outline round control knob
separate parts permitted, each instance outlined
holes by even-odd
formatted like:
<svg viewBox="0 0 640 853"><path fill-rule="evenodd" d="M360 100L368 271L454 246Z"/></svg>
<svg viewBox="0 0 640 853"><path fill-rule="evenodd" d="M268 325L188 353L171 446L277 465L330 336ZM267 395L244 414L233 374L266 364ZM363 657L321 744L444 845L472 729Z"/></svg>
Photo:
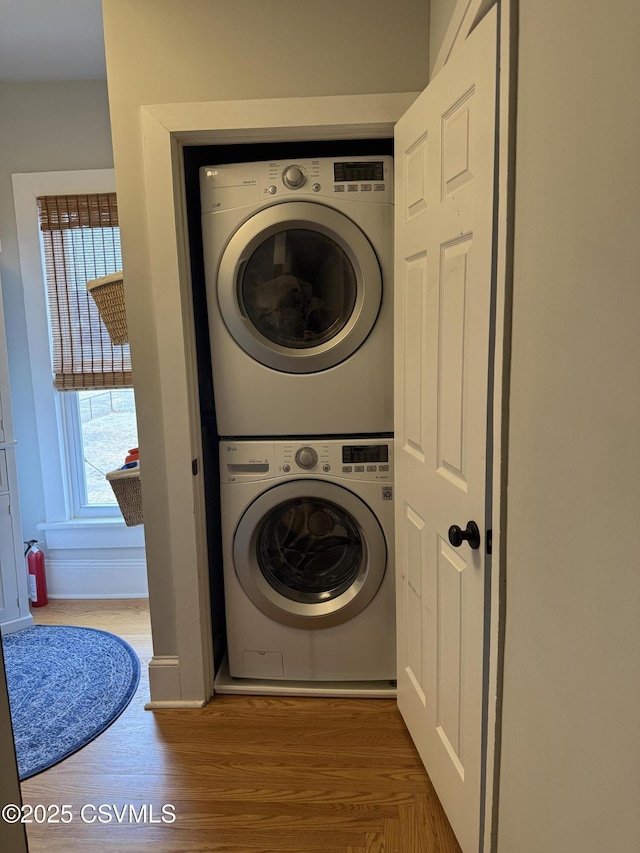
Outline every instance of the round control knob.
<svg viewBox="0 0 640 853"><path fill-rule="evenodd" d="M296 452L295 459L298 466L304 469L310 469L314 467L318 460L317 454L313 448L306 446L301 448Z"/></svg>
<svg viewBox="0 0 640 853"><path fill-rule="evenodd" d="M304 171L298 166L294 165L290 165L283 171L283 182L285 186L291 189L296 189L301 187L305 183L306 177Z"/></svg>

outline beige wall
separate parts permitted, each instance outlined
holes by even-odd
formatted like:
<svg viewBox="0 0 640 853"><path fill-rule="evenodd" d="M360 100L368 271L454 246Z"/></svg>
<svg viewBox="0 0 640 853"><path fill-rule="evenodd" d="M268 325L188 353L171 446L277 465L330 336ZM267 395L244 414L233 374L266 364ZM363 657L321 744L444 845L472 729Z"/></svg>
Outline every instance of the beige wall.
<svg viewBox="0 0 640 853"><path fill-rule="evenodd" d="M159 347L182 346L182 341L158 341L155 320L165 309L163 294L151 281L147 239L140 114L140 106L147 104L363 93L415 91L425 87L428 77L428 5L426 0L402 0L391 7L385 0L298 0L224 2L207 0L104 0L105 37L115 166L122 234L123 260L141 448L144 470L143 491L147 556L152 594L152 615L155 655L176 654L174 591L171 581L168 496L170 488L165 467L166 455L190 440L187 434L171 435L164 426L163 406L172 404L158 368Z"/></svg>
<svg viewBox="0 0 640 853"><path fill-rule="evenodd" d="M507 551L507 601L499 839L499 853L627 853L638 848L640 830L640 741L637 716L640 705L640 564L637 535L640 501L640 102L637 91L640 78L640 5L634 0L605 4L575 0L521 0L516 174L515 267L510 415Z"/></svg>
<svg viewBox="0 0 640 853"><path fill-rule="evenodd" d="M446 34L454 12L459 0L430 0L429 35L429 70L431 74Z"/></svg>
<svg viewBox="0 0 640 853"><path fill-rule="evenodd" d="M104 9L110 97L112 104L160 103L378 92L412 91L425 86L428 69L428 4L423 0L399 0L391 7L387 0L302 0L235 0L184 0L179 5L171 0L104 0Z"/></svg>

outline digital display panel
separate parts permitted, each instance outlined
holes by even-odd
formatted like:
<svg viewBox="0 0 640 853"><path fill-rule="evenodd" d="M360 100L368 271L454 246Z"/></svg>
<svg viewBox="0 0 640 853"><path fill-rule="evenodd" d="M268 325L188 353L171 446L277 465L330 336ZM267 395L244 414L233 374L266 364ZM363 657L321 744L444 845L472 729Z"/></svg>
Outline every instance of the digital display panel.
<svg viewBox="0 0 640 853"><path fill-rule="evenodd" d="M343 464L374 463L384 463L389 461L389 445L385 445L343 446L342 451L342 458Z"/></svg>
<svg viewBox="0 0 640 853"><path fill-rule="evenodd" d="M334 163L334 182L384 181L384 165L383 161L362 162L354 161L352 162L338 162Z"/></svg>

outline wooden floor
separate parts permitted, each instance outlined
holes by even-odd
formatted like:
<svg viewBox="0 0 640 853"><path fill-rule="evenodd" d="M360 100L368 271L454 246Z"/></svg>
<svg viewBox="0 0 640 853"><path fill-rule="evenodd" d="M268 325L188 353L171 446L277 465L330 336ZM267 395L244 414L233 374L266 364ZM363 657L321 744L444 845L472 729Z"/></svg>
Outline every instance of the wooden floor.
<svg viewBox="0 0 640 853"><path fill-rule="evenodd" d="M22 783L24 804L70 804L74 819L68 824L31 825L28 829L30 853L132 853L137 850L158 853L360 853L461 853L393 700L335 699L216 696L205 709L144 711L148 695L147 664L152 654L147 602L134 601L53 601L33 614L42 624L73 624L104 629L123 636L138 652L143 667L140 688L128 708L104 734L62 763ZM122 806L135 805L132 822L117 823L113 809L102 810L111 823L83 823L79 815L82 805L89 820L98 814L91 806ZM173 823L163 822L162 806L168 806L164 818L176 817ZM136 816L147 817L145 822L135 823Z"/></svg>

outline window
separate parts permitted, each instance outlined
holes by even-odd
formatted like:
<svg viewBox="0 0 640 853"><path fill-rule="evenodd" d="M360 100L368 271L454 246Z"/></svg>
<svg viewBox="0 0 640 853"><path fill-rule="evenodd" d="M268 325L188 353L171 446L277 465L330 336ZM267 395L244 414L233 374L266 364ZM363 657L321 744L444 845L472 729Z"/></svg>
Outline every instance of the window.
<svg viewBox="0 0 640 853"><path fill-rule="evenodd" d="M116 500L105 474L123 464L125 452L138 445L134 394L133 389L107 389L103 390L85 390L60 394L64 408L64 431L69 464L70 481L74 516L119 514Z"/></svg>
<svg viewBox="0 0 640 853"><path fill-rule="evenodd" d="M117 503L104 474L121 464L127 449L137 445L134 398L131 383L129 345L114 346L101 320L96 304L86 288L86 282L122 269L116 193L89 194L44 196L37 198L51 340L52 365L55 387L61 393L62 429L69 469L72 516L118 513Z"/></svg>
<svg viewBox="0 0 640 853"><path fill-rule="evenodd" d="M74 391L57 391L52 380L52 356L48 306L43 265L43 242L38 213L38 199L47 196L110 194L115 193L114 172L107 170L13 174L14 195L26 313L28 318L27 334L38 446L34 449L42 476L41 487L32 477L23 491L27 497L36 491L45 502L41 525L49 548L136 548L144 546L144 526L126 527L112 495L104 491L101 498L95 490L89 471L94 471L96 480L103 479L101 465L110 471L122 464L124 453L137 444L127 427L115 428L105 429L120 411L135 427L135 419L131 410L133 397L132 389L125 392L125 402L117 396L122 389L106 383L97 388L83 388L80 382ZM103 429L116 438L109 453L110 464L96 461L92 447L93 431ZM113 257L109 264L89 269L79 291L84 294L86 280L112 270L121 269L121 262ZM109 405L108 417L101 421L95 416L87 420L85 394L92 399L91 411L96 415L99 405ZM90 240L98 247L103 237L97 229ZM113 400L107 396L98 400L99 392L114 391ZM101 504L108 494L112 504ZM95 447L104 439L104 435L95 440ZM116 227L102 222L101 227ZM105 479L103 487L111 488Z"/></svg>

